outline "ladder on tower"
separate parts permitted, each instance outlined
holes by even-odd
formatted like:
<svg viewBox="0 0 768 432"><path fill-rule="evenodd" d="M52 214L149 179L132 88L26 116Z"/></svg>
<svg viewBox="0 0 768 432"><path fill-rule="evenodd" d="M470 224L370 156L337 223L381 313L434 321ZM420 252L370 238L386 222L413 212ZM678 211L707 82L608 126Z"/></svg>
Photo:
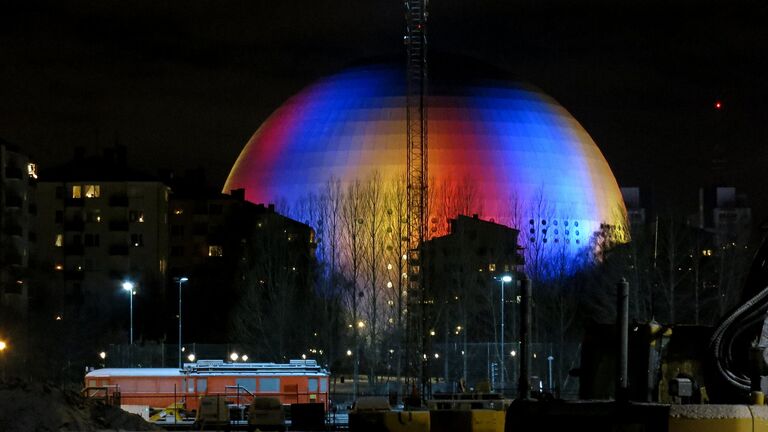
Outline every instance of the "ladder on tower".
<svg viewBox="0 0 768 432"><path fill-rule="evenodd" d="M407 175L408 235L408 292L408 312L406 342L406 361L409 366L409 374L412 378L417 370L420 378L422 396L427 396L430 392L428 373L427 341L425 324L426 314L424 307L426 299L422 268L423 262L420 248L426 238L427 200L427 107L426 103L427 83L427 0L405 0L406 16L406 34L404 38L407 48Z"/></svg>

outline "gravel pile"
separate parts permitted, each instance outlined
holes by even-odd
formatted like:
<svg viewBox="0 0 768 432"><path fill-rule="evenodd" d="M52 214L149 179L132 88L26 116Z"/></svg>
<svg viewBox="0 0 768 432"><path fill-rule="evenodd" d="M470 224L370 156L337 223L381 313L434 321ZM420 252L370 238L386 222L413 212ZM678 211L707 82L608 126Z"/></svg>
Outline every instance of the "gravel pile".
<svg viewBox="0 0 768 432"><path fill-rule="evenodd" d="M84 398L77 392L52 385L15 380L0 383L0 432L90 431L149 431L162 429L146 422L140 416L123 411L119 407L108 406L98 401Z"/></svg>

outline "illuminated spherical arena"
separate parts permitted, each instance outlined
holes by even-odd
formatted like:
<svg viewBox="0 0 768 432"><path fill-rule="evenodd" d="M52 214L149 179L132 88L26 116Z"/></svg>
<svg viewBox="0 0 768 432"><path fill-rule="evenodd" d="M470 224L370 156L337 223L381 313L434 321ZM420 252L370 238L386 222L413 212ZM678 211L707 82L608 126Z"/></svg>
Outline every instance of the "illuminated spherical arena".
<svg viewBox="0 0 768 432"><path fill-rule="evenodd" d="M430 80L428 107L428 166L430 182L430 234L438 235L445 231L447 218L454 217L456 212L478 213L480 217L519 228L522 247L532 242L567 251L569 255L580 254L593 243L593 234L608 225L619 232L624 225L625 208L618 185L603 155L584 128L556 101L531 86L507 81L474 79L466 81L451 79L442 81L437 77ZM330 178L338 178L344 187L357 180L364 180L376 172L384 179L403 176L406 165L406 147L405 72L392 66L370 66L353 68L318 81L291 98L275 111L253 135L239 156L224 186L224 191L246 188L246 198L255 203L278 202L293 204L307 198L310 193L320 194ZM447 197L456 198L457 191L464 191L470 204L441 208Z"/></svg>

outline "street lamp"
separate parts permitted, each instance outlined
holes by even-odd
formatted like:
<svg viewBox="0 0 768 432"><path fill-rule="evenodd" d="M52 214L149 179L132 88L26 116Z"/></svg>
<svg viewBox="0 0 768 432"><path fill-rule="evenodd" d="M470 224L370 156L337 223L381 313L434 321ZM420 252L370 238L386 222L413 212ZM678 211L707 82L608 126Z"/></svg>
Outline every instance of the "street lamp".
<svg viewBox="0 0 768 432"><path fill-rule="evenodd" d="M232 362L236 362L239 357L239 356L236 352L232 352L230 355L230 358Z"/></svg>
<svg viewBox="0 0 768 432"><path fill-rule="evenodd" d="M553 384L552 367L552 363L554 359L555 358L551 355L550 354L547 358L548 364L548 384L549 392L554 394L553 389Z"/></svg>
<svg viewBox="0 0 768 432"><path fill-rule="evenodd" d="M512 277L509 275L505 275L500 278L501 286L501 304L500 309L501 317L500 324L501 328L500 333L500 351L501 355L500 362L500 386L503 392L504 385L505 381L504 372L505 369L504 364L504 319L505 292L504 287L504 283L507 282L508 283L512 281Z"/></svg>
<svg viewBox="0 0 768 432"><path fill-rule="evenodd" d="M196 358L195 354L193 353L192 353L188 355L187 358L190 362L194 362Z"/></svg>
<svg viewBox="0 0 768 432"><path fill-rule="evenodd" d="M178 368L181 369L182 365L182 315L182 283L187 282L189 279L183 276L182 277L174 278L178 283L179 289L179 293L178 297L179 301L178 312Z"/></svg>
<svg viewBox="0 0 768 432"><path fill-rule="evenodd" d="M133 282L129 281L125 281L121 284L123 289L129 292L130 306L130 345L133 345L133 297L135 294L134 290L135 286Z"/></svg>

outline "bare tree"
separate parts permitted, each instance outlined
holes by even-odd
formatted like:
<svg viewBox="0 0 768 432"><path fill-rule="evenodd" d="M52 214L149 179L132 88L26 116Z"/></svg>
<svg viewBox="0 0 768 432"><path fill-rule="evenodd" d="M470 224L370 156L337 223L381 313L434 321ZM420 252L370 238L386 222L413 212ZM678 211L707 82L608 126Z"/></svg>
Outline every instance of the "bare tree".
<svg viewBox="0 0 768 432"><path fill-rule="evenodd" d="M364 296L364 292L359 287L363 262L364 206L363 187L358 179L348 185L343 201L341 217L345 259L344 266L347 282L345 291L348 310L351 315L351 324L355 351L353 361L353 379L354 393L357 394L359 387L359 370L362 338L360 334L363 326L361 321L360 298Z"/></svg>
<svg viewBox="0 0 768 432"><path fill-rule="evenodd" d="M406 300L406 281L403 277L406 273L406 261L408 244L407 229L407 196L406 181L404 175L390 180L385 193L386 212L385 227L385 249L387 274L388 304L390 311L387 319L393 326L391 355L394 356L397 382L401 384L402 374L403 347L405 342L404 319Z"/></svg>

